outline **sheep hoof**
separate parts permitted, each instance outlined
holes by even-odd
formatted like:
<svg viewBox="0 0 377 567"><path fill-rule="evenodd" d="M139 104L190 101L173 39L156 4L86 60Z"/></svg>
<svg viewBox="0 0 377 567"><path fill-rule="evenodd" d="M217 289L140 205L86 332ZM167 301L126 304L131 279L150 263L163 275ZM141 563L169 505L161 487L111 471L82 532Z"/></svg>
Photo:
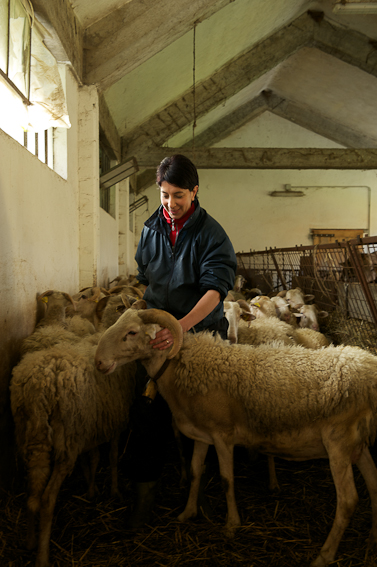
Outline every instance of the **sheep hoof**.
<svg viewBox="0 0 377 567"><path fill-rule="evenodd" d="M189 510L185 509L178 517L178 520L181 522L185 522L196 517L197 515L197 510Z"/></svg>
<svg viewBox="0 0 377 567"><path fill-rule="evenodd" d="M111 490L111 497L114 498L115 498L122 502L124 501L123 495L121 493L118 489L114 490Z"/></svg>
<svg viewBox="0 0 377 567"><path fill-rule="evenodd" d="M224 530L224 535L229 539L230 539L234 538L238 526L236 525L225 525Z"/></svg>
<svg viewBox="0 0 377 567"><path fill-rule="evenodd" d="M310 567L324 567L329 564L329 561L326 561L324 557L323 557L320 553L317 558L310 564Z"/></svg>

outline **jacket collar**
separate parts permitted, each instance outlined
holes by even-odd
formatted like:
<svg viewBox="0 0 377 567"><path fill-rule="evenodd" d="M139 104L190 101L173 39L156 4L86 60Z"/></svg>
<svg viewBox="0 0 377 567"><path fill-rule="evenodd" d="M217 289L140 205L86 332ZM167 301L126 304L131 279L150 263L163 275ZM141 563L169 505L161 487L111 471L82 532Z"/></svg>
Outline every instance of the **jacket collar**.
<svg viewBox="0 0 377 567"><path fill-rule="evenodd" d="M163 208L161 204L160 207L145 221L144 225L149 228L156 231L166 234L167 228L167 224L163 214ZM195 206L195 210L193 214L188 219L184 226L185 229L190 227L194 225L198 218L200 214L201 208L196 196L194 202Z"/></svg>

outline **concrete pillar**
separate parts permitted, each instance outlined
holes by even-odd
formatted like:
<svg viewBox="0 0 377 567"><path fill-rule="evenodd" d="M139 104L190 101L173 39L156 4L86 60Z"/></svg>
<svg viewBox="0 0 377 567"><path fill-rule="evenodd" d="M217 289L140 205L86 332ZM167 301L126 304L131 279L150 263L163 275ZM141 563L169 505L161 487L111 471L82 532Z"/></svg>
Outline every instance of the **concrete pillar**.
<svg viewBox="0 0 377 567"><path fill-rule="evenodd" d="M100 239L99 198L99 114L98 93L96 87L91 85L80 88L79 93L79 117L78 140L78 167L79 189L79 281L80 289L97 285L99 261Z"/></svg>
<svg viewBox="0 0 377 567"><path fill-rule="evenodd" d="M129 271L128 267L129 263L129 181L128 178L119 183L119 274L127 276L129 275Z"/></svg>

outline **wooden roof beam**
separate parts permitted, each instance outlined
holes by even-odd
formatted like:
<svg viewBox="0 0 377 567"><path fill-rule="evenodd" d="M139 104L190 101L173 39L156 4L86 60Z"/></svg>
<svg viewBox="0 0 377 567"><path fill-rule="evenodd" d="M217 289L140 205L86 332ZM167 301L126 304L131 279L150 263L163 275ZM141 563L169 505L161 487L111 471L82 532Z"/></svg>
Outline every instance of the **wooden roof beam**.
<svg viewBox="0 0 377 567"><path fill-rule="evenodd" d="M366 170L377 169L377 149L335 149L301 148L204 148L187 149L162 147L164 148L152 148L135 154L139 168L150 168L155 169L166 155L172 155L176 153L183 153L194 162L198 169L319 169Z"/></svg>

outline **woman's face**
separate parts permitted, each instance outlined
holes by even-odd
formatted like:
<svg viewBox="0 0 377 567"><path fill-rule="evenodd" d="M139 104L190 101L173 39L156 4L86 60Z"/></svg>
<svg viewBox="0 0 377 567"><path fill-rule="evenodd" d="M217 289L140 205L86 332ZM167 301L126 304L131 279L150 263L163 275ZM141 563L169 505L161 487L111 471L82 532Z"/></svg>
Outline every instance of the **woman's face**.
<svg viewBox="0 0 377 567"><path fill-rule="evenodd" d="M195 198L195 196L198 190L198 185L191 191L188 189L183 189L170 184L163 180L160 187L160 192L161 202L163 206L168 212L172 219L178 220L183 217L189 210Z"/></svg>

